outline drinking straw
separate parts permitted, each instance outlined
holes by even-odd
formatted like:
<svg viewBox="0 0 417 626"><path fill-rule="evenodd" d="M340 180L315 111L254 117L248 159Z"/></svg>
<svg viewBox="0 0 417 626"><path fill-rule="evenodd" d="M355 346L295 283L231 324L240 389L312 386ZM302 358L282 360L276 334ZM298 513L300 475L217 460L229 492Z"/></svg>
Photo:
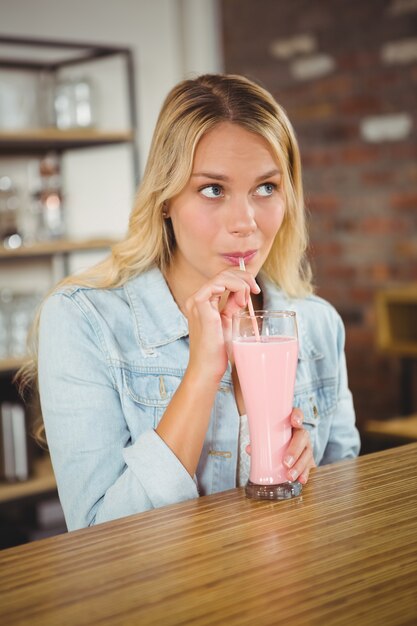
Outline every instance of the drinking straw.
<svg viewBox="0 0 417 626"><path fill-rule="evenodd" d="M260 341L260 338L258 326L254 311L253 304L251 298L249 294L248 306L250 318L251 318L254 332L256 341ZM246 271L244 259L241 256L239 259L239 266L240 270Z"/></svg>

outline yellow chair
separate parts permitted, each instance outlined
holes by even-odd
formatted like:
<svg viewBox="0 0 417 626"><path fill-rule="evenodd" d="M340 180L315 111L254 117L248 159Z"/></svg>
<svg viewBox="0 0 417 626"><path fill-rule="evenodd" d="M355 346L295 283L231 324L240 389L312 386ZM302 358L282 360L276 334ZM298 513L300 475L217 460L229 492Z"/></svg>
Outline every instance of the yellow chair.
<svg viewBox="0 0 417 626"><path fill-rule="evenodd" d="M401 408L402 416L386 420L369 420L364 424L363 433L368 440L378 440L386 443L390 441L394 444L417 441L417 415L414 411L413 402L414 394L413 390L415 373L415 362L417 358L417 283L380 290L376 295L376 338L378 348L384 353L401 359Z"/></svg>

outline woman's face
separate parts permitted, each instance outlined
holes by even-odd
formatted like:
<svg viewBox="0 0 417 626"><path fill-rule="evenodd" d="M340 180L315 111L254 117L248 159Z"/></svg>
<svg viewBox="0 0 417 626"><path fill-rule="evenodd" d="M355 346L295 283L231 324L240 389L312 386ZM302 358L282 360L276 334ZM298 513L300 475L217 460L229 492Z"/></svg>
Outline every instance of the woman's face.
<svg viewBox="0 0 417 626"><path fill-rule="evenodd" d="M210 278L225 269L239 266L239 257L243 257L247 270L256 276L266 259L283 220L285 205L280 167L273 155L267 142L260 136L230 122L223 122L203 136L196 149L191 177L183 191L169 202L168 215L171 219L177 245L173 257L169 272L181 280L184 290L190 293L196 290Z"/></svg>

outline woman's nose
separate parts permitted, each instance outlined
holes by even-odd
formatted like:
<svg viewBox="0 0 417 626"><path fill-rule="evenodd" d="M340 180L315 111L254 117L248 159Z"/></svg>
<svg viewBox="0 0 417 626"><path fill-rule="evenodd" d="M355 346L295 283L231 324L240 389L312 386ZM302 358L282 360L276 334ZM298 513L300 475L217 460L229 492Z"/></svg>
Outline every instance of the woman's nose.
<svg viewBox="0 0 417 626"><path fill-rule="evenodd" d="M257 227L254 210L246 198L246 201L240 198L232 202L228 208L228 229L230 233L237 236L246 237L253 233Z"/></svg>

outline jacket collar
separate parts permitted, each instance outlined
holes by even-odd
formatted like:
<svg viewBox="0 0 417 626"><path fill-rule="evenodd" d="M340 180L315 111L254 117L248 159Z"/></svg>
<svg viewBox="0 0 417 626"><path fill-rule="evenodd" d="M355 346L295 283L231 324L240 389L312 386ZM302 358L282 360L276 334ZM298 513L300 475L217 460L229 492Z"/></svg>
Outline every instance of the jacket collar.
<svg viewBox="0 0 417 626"><path fill-rule="evenodd" d="M144 350L155 348L173 342L180 338L188 335L188 322L178 307L160 270L155 267L143 273L127 282L124 287L134 318L135 334L140 345Z"/></svg>
<svg viewBox="0 0 417 626"><path fill-rule="evenodd" d="M145 351L173 342L182 337L188 336L188 322L178 307L160 270L155 267L143 273L127 282L124 287L134 318L135 334L139 344ZM264 310L294 310L297 315L297 322L299 337L299 359L317 359L322 357L322 353L311 342L304 323L302 307L299 300L292 299L285 295L262 271L257 278L263 292Z"/></svg>

